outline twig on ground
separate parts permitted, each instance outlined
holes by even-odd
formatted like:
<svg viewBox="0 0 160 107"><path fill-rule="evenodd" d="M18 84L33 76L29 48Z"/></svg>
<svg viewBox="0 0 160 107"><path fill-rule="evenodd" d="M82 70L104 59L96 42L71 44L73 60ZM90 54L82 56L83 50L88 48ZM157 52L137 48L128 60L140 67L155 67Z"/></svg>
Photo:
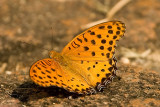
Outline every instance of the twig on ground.
<svg viewBox="0 0 160 107"><path fill-rule="evenodd" d="M94 0L95 9L100 12L106 14L104 13L108 13L109 9L110 0L105 0L105 4L103 4L99 1L98 0Z"/></svg>
<svg viewBox="0 0 160 107"><path fill-rule="evenodd" d="M4 73L6 69L7 65L7 63L3 63L1 67L0 68L0 74Z"/></svg>
<svg viewBox="0 0 160 107"><path fill-rule="evenodd" d="M101 23L105 22L111 19L114 15L115 14L123 7L132 0L123 0L119 1L112 9L111 7L111 10L106 14L107 18L93 22L90 23L81 27L83 29L85 29L95 25Z"/></svg>
<svg viewBox="0 0 160 107"><path fill-rule="evenodd" d="M144 53L139 53L133 50L126 48L122 47L121 50L122 53L124 57L129 58L147 58L147 56L151 53L151 49L149 49L143 52Z"/></svg>

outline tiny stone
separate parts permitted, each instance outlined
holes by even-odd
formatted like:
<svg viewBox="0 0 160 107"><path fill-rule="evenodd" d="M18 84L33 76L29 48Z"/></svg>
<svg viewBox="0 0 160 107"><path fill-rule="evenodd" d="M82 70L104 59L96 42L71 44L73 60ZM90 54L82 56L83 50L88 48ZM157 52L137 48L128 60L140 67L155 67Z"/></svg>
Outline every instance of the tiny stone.
<svg viewBox="0 0 160 107"><path fill-rule="evenodd" d="M12 71L6 71L7 76L8 75L11 75L12 73Z"/></svg>
<svg viewBox="0 0 160 107"><path fill-rule="evenodd" d="M68 99L73 99L73 97L71 96L69 96Z"/></svg>
<svg viewBox="0 0 160 107"><path fill-rule="evenodd" d="M130 60L128 58L124 57L122 57L121 60L122 63L126 64L130 64Z"/></svg>

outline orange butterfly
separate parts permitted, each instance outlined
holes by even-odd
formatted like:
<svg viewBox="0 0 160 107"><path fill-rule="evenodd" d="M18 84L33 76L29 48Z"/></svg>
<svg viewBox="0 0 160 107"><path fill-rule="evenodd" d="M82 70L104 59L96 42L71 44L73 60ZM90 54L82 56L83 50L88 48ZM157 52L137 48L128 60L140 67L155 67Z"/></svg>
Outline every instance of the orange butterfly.
<svg viewBox="0 0 160 107"><path fill-rule="evenodd" d="M44 87L53 86L55 86L63 88L69 91L70 92L74 92L80 94L89 94L96 93L96 91L99 91L105 86L112 81L112 79L115 75L115 71L117 70L116 63L117 62L114 56L115 51L116 43L124 34L125 30L125 24L119 21L109 21L111 22L107 22L96 25L88 29L76 37L63 49L61 53L60 53L53 51L50 52L50 58L43 59L38 61L31 66L30 73L30 78L37 84Z"/></svg>

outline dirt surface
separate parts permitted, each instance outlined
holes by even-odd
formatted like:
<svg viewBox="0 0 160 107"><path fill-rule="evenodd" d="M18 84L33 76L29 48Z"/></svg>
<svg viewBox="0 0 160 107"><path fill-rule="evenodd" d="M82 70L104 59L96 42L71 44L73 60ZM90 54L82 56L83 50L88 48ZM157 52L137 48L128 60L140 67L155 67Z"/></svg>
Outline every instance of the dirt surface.
<svg viewBox="0 0 160 107"><path fill-rule="evenodd" d="M115 106L148 106L156 107L160 106L160 53L160 12L160 0L134 0L128 4L117 13L115 15L112 19L123 21L126 25L126 30L125 37L118 42L118 46L116 52L116 56L118 60L118 67L117 76L111 84L107 86L105 90L94 95L80 96L56 87L43 88L36 85L29 79L29 67L36 61L48 57L48 52L53 49L54 50L60 52L67 43L74 37L82 31L81 26L89 23L95 21L105 18L105 13L96 10L93 0L44 0L11 0L13 1L0 0L0 106L40 106L44 107L49 106L57 106L61 107L66 106ZM119 0L115 0L112 4L112 1L109 8L113 7ZM100 0L102 4L104 0Z"/></svg>

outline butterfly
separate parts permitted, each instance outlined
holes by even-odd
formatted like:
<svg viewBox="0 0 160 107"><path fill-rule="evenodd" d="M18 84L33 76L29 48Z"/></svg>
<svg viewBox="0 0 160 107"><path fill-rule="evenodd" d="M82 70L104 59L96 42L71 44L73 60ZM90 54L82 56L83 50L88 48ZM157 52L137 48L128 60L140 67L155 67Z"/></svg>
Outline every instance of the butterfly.
<svg viewBox="0 0 160 107"><path fill-rule="evenodd" d="M123 35L124 37L125 27L126 29L125 24L120 21L112 21L108 22L105 22L94 26L88 29L74 38L71 42L68 43L60 53L54 51L50 51L50 58L39 60L32 65L30 69L30 77L33 82L39 85L44 87L55 86L66 89L70 92L72 92L80 94L90 94L97 93L97 91L101 91L106 85L110 83L116 74L117 66L116 68L116 63L117 61L114 55L115 53L116 41L118 41Z"/></svg>

